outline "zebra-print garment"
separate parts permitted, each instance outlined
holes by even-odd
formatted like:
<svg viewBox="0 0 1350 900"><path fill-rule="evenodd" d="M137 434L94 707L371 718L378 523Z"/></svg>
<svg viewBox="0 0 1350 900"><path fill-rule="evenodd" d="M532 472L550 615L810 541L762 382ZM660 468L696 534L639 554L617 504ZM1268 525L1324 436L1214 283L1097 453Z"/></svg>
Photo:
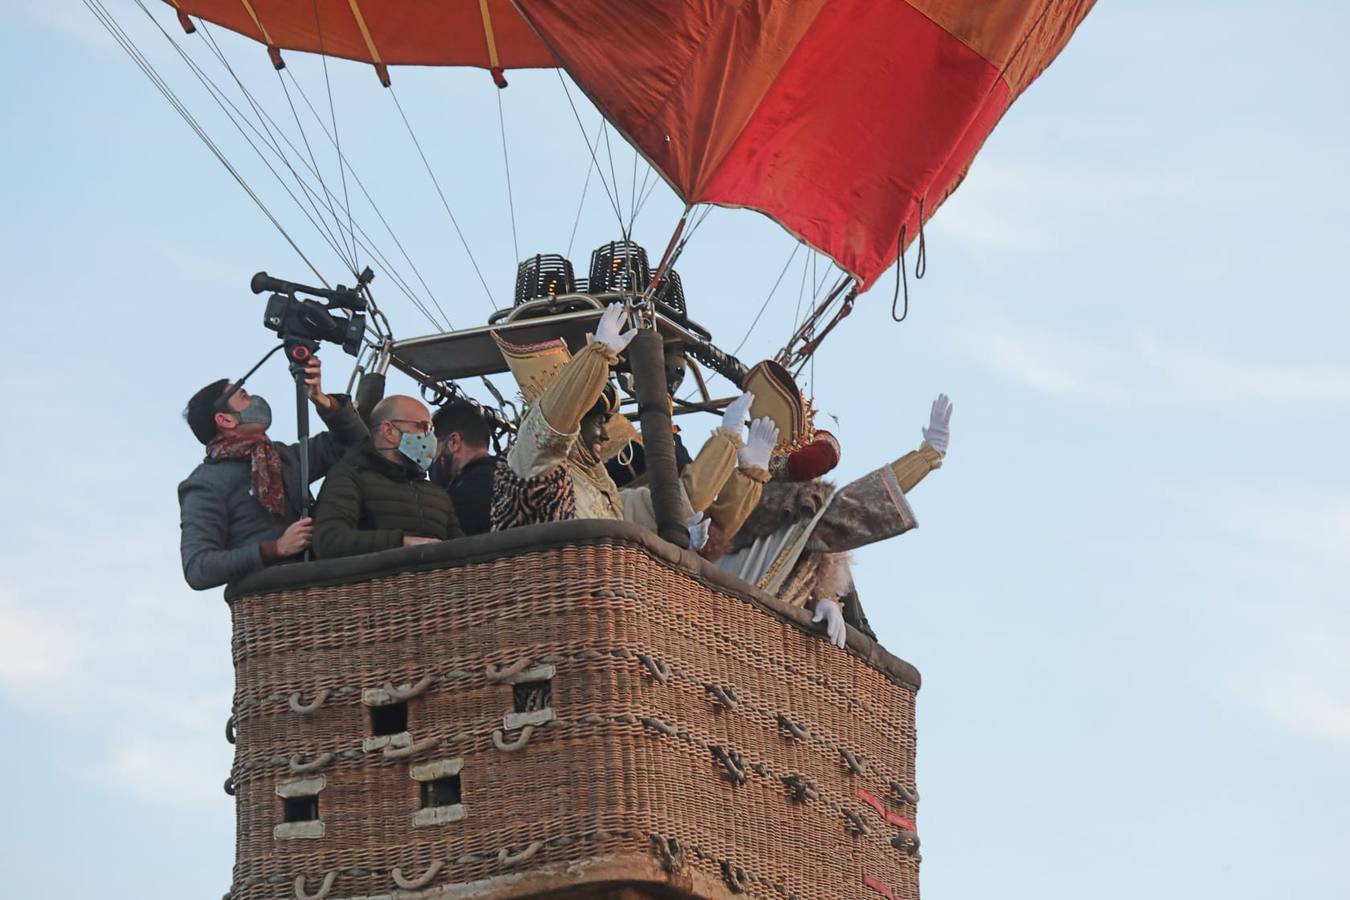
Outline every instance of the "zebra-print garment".
<svg viewBox="0 0 1350 900"><path fill-rule="evenodd" d="M564 521L576 518L576 503L571 476L566 466L560 465L532 479L525 479L516 475L504 458L499 458L495 471L490 519L492 531L501 531L525 525Z"/></svg>

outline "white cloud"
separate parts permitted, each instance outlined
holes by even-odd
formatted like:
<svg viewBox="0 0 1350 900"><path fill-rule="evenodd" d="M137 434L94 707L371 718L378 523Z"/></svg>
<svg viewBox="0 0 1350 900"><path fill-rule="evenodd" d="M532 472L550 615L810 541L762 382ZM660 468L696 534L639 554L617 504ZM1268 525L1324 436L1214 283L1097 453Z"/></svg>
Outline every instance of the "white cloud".
<svg viewBox="0 0 1350 900"><path fill-rule="evenodd" d="M995 317L957 333L953 339L958 350L973 361L1018 384L1054 396L1122 407L1195 409L1244 409L1282 407L1304 409L1350 409L1350 365L1339 362L1289 362L1237 357L1206 345L1166 338L1144 329L1110 341L1089 339L1046 328L1021 325Z"/></svg>
<svg viewBox="0 0 1350 900"><path fill-rule="evenodd" d="M1181 520L1193 522L1192 531L1217 539L1219 550L1212 558L1195 560L1200 568L1219 568L1233 587L1213 599L1213 609L1224 616L1218 627L1236 625L1251 648L1234 656L1228 639L1216 639L1217 655L1198 654L1212 665L1233 667L1225 678L1212 668L1206 675L1244 706L1254 707L1260 715L1301 736L1350 750L1350 634L1350 615L1344 602L1350 590L1350 490L1285 478L1267 480L1259 485L1217 481L1167 485L1159 489Z"/></svg>
<svg viewBox="0 0 1350 900"><path fill-rule="evenodd" d="M966 180L933 220L932 234L965 246L1020 252L1041 252L1059 249L1077 230L1065 222L1099 217L1106 212L1117 218L1121 210L1147 208L1140 204L1177 203L1202 194L1217 194L1217 187L1195 173L1176 170L1154 172L1025 163L979 156Z"/></svg>
<svg viewBox="0 0 1350 900"><path fill-rule="evenodd" d="M1271 687L1264 697L1271 714L1297 731L1310 737L1329 740L1350 747L1350 687L1344 682L1338 685L1326 685L1307 678L1287 680Z"/></svg>
<svg viewBox="0 0 1350 900"><path fill-rule="evenodd" d="M0 692L10 704L53 728L75 734L84 748L82 775L92 774L108 785L149 801L178 806L220 802L219 785L228 770L230 753L221 729L229 710L232 689L227 616L217 595L195 595L180 582L176 564L176 535L171 529L129 529L121 535L102 535L73 549L66 541L35 539L32 546L0 560L7 577L0 591Z"/></svg>

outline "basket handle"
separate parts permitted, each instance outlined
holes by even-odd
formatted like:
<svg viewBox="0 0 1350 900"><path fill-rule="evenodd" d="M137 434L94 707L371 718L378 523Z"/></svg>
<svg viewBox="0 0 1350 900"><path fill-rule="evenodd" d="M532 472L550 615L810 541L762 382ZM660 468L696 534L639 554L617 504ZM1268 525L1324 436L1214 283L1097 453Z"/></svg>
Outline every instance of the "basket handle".
<svg viewBox="0 0 1350 900"><path fill-rule="evenodd" d="M315 771L322 768L332 761L334 754L326 751L308 762L302 762L301 754L293 754L288 761L288 766L291 772L297 774L302 774Z"/></svg>
<svg viewBox="0 0 1350 900"><path fill-rule="evenodd" d="M505 846L499 850L497 860L500 866L514 866L524 863L536 855L543 845L543 841L537 840L530 843L525 849L518 853L512 855Z"/></svg>
<svg viewBox="0 0 1350 900"><path fill-rule="evenodd" d="M390 746L384 748L383 753L384 759L395 760L410 757L438 745L440 741L440 737L430 737L421 741L413 743L407 746L398 748Z"/></svg>
<svg viewBox="0 0 1350 900"><path fill-rule="evenodd" d="M523 749L529 741L534 731L535 726L528 725L521 729L520 735L516 740L509 742L505 741L504 732L500 729L495 729L492 734L492 739L495 747L499 750L505 752L513 752Z"/></svg>
<svg viewBox="0 0 1350 900"><path fill-rule="evenodd" d="M339 873L335 870L331 870L326 873L320 886L316 892L310 895L306 888L306 879L304 874L298 875L294 882L294 890L297 900L325 900L332 888Z"/></svg>
<svg viewBox="0 0 1350 900"><path fill-rule="evenodd" d="M387 681L382 687L394 703L406 702L418 696L427 690L435 680L433 674L427 674L414 684L406 688L398 687Z"/></svg>
<svg viewBox="0 0 1350 900"><path fill-rule="evenodd" d="M390 874L397 887L406 890L414 890L424 887L429 884L444 866L443 860L434 860L422 875L414 879L406 878L403 874L401 868L394 868Z"/></svg>
<svg viewBox="0 0 1350 900"><path fill-rule="evenodd" d="M485 669L485 676L489 682L499 683L525 670L530 665L530 659L522 658L502 667L489 663Z"/></svg>
<svg viewBox="0 0 1350 900"><path fill-rule="evenodd" d="M317 711L326 702L331 692L325 688L316 692L314 699L310 704L301 703L302 694L298 691L289 694L288 705L292 711L301 715L310 715Z"/></svg>

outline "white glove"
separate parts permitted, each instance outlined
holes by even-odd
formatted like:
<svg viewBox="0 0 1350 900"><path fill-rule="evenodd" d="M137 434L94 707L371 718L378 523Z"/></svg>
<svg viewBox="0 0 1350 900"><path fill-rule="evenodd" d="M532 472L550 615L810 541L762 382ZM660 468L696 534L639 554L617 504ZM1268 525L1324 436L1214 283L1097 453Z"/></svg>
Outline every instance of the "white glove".
<svg viewBox="0 0 1350 900"><path fill-rule="evenodd" d="M746 392L741 395L730 403L725 409L720 428L740 439L749 410L755 399L753 393Z"/></svg>
<svg viewBox="0 0 1350 900"><path fill-rule="evenodd" d="M747 444L738 451L738 465L743 468L758 468L767 470L772 452L778 443L779 429L769 417L762 417L751 422Z"/></svg>
<svg viewBox="0 0 1350 900"><path fill-rule="evenodd" d="M616 353L621 353L635 337L639 330L635 327L621 334L621 329L627 324L629 317L627 308L621 303L612 303L606 307L599 321L595 334L598 341L605 344Z"/></svg>
<svg viewBox="0 0 1350 900"><path fill-rule="evenodd" d="M827 639L837 647L842 648L846 647L846 627L843 617L841 608L836 601L827 599L818 599L815 604L815 611L812 622L817 623L825 621Z"/></svg>
<svg viewBox="0 0 1350 900"><path fill-rule="evenodd" d="M685 523L689 531L690 541L690 549L696 552L702 549L708 538L711 521L703 512L698 512L689 517Z"/></svg>
<svg viewBox="0 0 1350 900"><path fill-rule="evenodd" d="M949 444L950 433L949 426L953 405L947 395L943 392L934 400L931 408L929 425L922 429L923 439L942 456L946 455Z"/></svg>

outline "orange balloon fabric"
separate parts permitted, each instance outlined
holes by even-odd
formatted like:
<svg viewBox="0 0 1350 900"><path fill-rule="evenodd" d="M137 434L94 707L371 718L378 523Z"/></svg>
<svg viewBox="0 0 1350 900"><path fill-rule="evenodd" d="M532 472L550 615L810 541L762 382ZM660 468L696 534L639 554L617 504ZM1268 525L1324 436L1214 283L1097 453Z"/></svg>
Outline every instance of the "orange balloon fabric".
<svg viewBox="0 0 1350 900"><path fill-rule="evenodd" d="M615 127L635 145L686 202L752 208L768 215L870 287L960 182L984 141L1017 96L1055 59L1095 0L514 0L319 0L317 25L314 0L166 0L175 8L251 36L273 49L305 50L374 63L386 79L388 64L467 65L496 70L562 65Z"/></svg>

